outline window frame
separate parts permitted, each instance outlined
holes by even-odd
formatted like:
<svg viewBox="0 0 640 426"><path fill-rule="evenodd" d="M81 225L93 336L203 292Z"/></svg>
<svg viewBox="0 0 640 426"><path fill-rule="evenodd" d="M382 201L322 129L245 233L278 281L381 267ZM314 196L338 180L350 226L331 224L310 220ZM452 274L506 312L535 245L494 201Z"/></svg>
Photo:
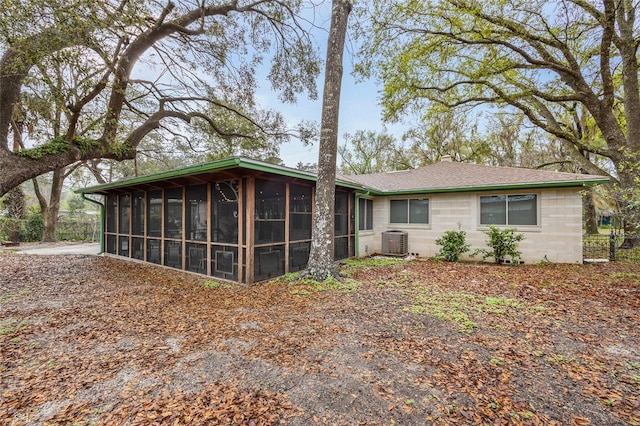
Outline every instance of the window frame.
<svg viewBox="0 0 640 426"><path fill-rule="evenodd" d="M424 197L418 198L415 197L411 198L393 198L389 200L389 224L394 225L428 226L431 226L431 205L432 205L430 197ZM421 222L412 221L412 217L411 202L414 201L427 201L426 218L426 222L419 221ZM406 221L402 222L396 221L392 221L392 213L391 209L394 202L406 202Z"/></svg>
<svg viewBox="0 0 640 426"><path fill-rule="evenodd" d="M495 193L478 195L478 226L482 229L486 229L491 226L495 226L500 228L532 229L539 229L541 226L541 197L539 192L511 192L507 193ZM509 220L509 199L512 197L517 197L520 196L533 196L535 204L535 224L511 224ZM482 200L490 197L504 197L504 209L505 223L483 223Z"/></svg>
<svg viewBox="0 0 640 426"><path fill-rule="evenodd" d="M366 232L367 231L373 231L373 199L369 198L358 198L358 231Z"/></svg>

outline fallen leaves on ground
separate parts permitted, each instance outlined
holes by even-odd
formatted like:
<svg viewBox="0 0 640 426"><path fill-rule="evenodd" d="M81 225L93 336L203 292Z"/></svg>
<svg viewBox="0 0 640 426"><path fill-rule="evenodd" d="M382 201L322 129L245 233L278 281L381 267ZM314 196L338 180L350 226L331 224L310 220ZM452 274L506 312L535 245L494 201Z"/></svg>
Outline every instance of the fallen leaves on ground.
<svg viewBox="0 0 640 426"><path fill-rule="evenodd" d="M322 292L310 285L277 280L249 286L207 288L202 277L167 269L105 257L0 255L0 423L13 425L100 424L238 424L243 425L372 424L530 424L535 425L640 424L640 267L625 263L601 265L529 265L509 267L475 263L442 263L420 260L374 267L351 265L344 272L357 284Z"/></svg>

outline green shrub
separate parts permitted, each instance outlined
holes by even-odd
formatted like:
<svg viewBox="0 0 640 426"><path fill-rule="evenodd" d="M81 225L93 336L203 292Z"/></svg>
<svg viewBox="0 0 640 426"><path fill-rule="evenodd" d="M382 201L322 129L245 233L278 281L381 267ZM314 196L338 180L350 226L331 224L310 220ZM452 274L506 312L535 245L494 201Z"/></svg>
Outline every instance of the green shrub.
<svg viewBox="0 0 640 426"><path fill-rule="evenodd" d="M20 242L20 230L21 224L19 219L3 216L5 217L0 217L0 241Z"/></svg>
<svg viewBox="0 0 640 426"><path fill-rule="evenodd" d="M511 263L518 263L520 259L521 253L518 249L518 243L524 239L524 234L515 234L516 229L512 228L500 229L493 225L491 225L488 230L484 231L484 232L489 238L486 243L490 250L484 249L479 249L475 251L473 255L482 254L484 259L491 257L494 257L496 263L502 263L505 259L506 256L511 256Z"/></svg>
<svg viewBox="0 0 640 426"><path fill-rule="evenodd" d="M462 230L455 231L451 230L446 232L434 242L442 247L435 257L436 259L451 262L459 261L462 255L470 250L470 246L466 241L466 232Z"/></svg>
<svg viewBox="0 0 640 426"><path fill-rule="evenodd" d="M41 212L39 208L32 208L23 224L23 230L21 236L22 241L27 242L34 242L42 240L43 230L44 226L43 217Z"/></svg>

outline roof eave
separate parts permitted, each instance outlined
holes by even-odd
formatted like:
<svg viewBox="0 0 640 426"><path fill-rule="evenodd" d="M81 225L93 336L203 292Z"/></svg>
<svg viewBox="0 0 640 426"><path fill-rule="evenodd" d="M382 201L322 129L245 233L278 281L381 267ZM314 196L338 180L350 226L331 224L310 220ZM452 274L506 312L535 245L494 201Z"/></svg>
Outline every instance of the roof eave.
<svg viewBox="0 0 640 426"><path fill-rule="evenodd" d="M439 193L462 192L494 191L501 190L534 189L565 187L580 187L606 183L609 182L609 178L593 178L595 179L568 181L542 182L505 184L493 185L467 186L462 187L440 188L407 189L397 190L374 190L370 192L375 195L397 195L420 194Z"/></svg>
<svg viewBox="0 0 640 426"><path fill-rule="evenodd" d="M121 181L93 186L85 188L77 189L75 192L82 194L99 194L104 195L112 190L157 182L166 181L172 179L205 173L212 173L237 168L242 168L257 171L266 172L288 177L312 181L317 181L317 176L313 173L289 168L282 166L274 165L240 157L232 157L224 159L179 169L143 176L127 179ZM351 189L362 190L363 186L356 184L339 180L336 180L336 185Z"/></svg>

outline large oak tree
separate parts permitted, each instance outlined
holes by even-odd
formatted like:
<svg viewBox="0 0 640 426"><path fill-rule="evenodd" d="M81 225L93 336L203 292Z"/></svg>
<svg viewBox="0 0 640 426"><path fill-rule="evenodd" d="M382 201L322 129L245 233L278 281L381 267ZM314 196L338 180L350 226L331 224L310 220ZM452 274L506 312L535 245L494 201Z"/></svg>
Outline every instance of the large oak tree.
<svg viewBox="0 0 640 426"><path fill-rule="evenodd" d="M298 0L193 0L170 1L126 0L52 2L43 0L5 0L0 22L0 196L26 180L77 162L101 158L118 160L133 159L140 141L152 132L163 131L175 135L185 131L185 124L201 119L222 136L234 136L234 131L223 126L207 113L211 104L221 111L244 114L224 99L224 93L251 96L256 86L256 68L267 57L272 61L268 79L283 101L292 101L304 91L315 97L315 79L319 69L317 56L298 17L302 2ZM27 149L13 149L9 144L12 132L20 132L24 125L38 126L37 116L48 109L28 101L36 94L30 88L41 86L54 87L48 83L51 69L64 69L65 65L73 67L75 79L65 79L66 85L54 99L62 113L58 135L40 133L34 147L27 144Z"/></svg>
<svg viewBox="0 0 640 426"><path fill-rule="evenodd" d="M408 0L375 0L367 12L372 23L373 36L364 38L367 58L360 67L366 73L375 73L384 83L383 101L388 119L398 118L410 111L420 111L435 103L454 109L489 105L521 112L533 124L559 140L570 157L585 172L610 176L617 186L619 203L627 218L627 232L634 232L640 222L637 188L640 181L640 102L638 64L638 46L640 39L638 24L638 3L632 0ZM575 118L585 114L590 117L598 131L596 135L583 132ZM601 167L601 157L609 160L612 170Z"/></svg>
<svg viewBox="0 0 640 426"><path fill-rule="evenodd" d="M334 262L335 186L336 174L339 110L342 82L344 49L349 15L353 7L353 0L332 0L331 24L328 38L326 59L321 122L317 181L310 257L304 274L318 281L322 281L332 276L338 277Z"/></svg>

